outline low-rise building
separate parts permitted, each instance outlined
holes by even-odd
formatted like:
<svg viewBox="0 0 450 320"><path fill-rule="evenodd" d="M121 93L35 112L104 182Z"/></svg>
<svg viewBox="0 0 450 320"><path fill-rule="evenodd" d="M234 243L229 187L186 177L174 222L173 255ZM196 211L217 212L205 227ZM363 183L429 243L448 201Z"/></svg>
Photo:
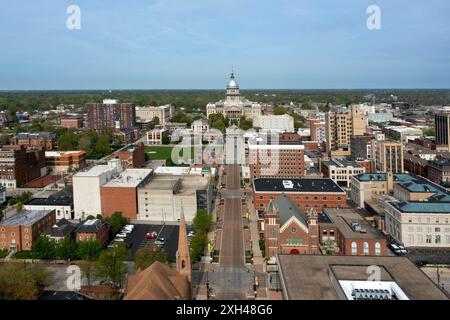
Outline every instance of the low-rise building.
<svg viewBox="0 0 450 320"><path fill-rule="evenodd" d="M82 169L86 166L86 152L82 150L75 151L45 151L45 158L47 167L51 170L53 174L58 174L67 173L71 171Z"/></svg>
<svg viewBox="0 0 450 320"><path fill-rule="evenodd" d="M58 243L66 238L72 237L73 236L78 225L67 220L63 218L55 223L55 224L46 229L42 234L43 236L47 236L49 239L54 241Z"/></svg>
<svg viewBox="0 0 450 320"><path fill-rule="evenodd" d="M293 202L300 206L304 212L308 212L312 208L318 212L322 212L323 208L330 207L346 207L346 192L332 180L327 178L321 179L313 179L303 178L293 179L271 178L259 178L253 180L254 203L256 210L267 208L271 200L277 199L281 194L285 194L289 196Z"/></svg>
<svg viewBox="0 0 450 320"><path fill-rule="evenodd" d="M147 145L159 145L163 144L163 139L164 137L169 135L169 131L165 129L155 129L151 130L146 133L147 141Z"/></svg>
<svg viewBox="0 0 450 320"><path fill-rule="evenodd" d="M279 130L283 132L294 132L294 121L293 117L287 114L282 115L259 115L253 118L253 127L260 128L264 130Z"/></svg>
<svg viewBox="0 0 450 320"><path fill-rule="evenodd" d="M264 231L265 247L266 252L265 255L269 260L275 258L277 254L317 254L320 252L319 245L319 239L318 216L313 208L306 214L302 208L292 201L290 197L285 194L281 194L278 198L270 202L267 211L264 215L264 222L263 227Z"/></svg>
<svg viewBox="0 0 450 320"><path fill-rule="evenodd" d="M70 220L74 219L74 215L73 192L72 187L68 187L52 195L47 198L34 198L29 201L24 205L24 209L29 210L54 210L55 212L56 220L66 219Z"/></svg>
<svg viewBox="0 0 450 320"><path fill-rule="evenodd" d="M448 300L446 294L412 262L407 257L347 256L313 255L278 255L279 274L284 300ZM372 276L376 274L378 278Z"/></svg>
<svg viewBox="0 0 450 320"><path fill-rule="evenodd" d="M145 221L153 221L170 223L177 222L180 217L181 208L183 208L187 223L192 223L194 217L197 209L203 209L209 213L212 211L213 186L210 174L186 174L182 175L164 174L155 174L149 181L138 189L138 220Z"/></svg>
<svg viewBox="0 0 450 320"><path fill-rule="evenodd" d="M174 114L174 106L170 105L164 105L160 106L140 106L135 108L136 112L136 122L142 122L151 121L158 117L160 124L164 124L170 121Z"/></svg>
<svg viewBox="0 0 450 320"><path fill-rule="evenodd" d="M122 149L116 153L116 158L122 160L123 167L126 169L131 168L142 168L145 164L145 149L144 144L141 142L136 144L130 145Z"/></svg>
<svg viewBox="0 0 450 320"><path fill-rule="evenodd" d="M365 173L365 168L360 166L354 161L343 159L332 159L322 160L321 163L321 171L324 177L330 178L339 185L348 188L350 185L350 180L352 176L360 174Z"/></svg>
<svg viewBox="0 0 450 320"><path fill-rule="evenodd" d="M320 243L324 246L330 246L334 248L336 253L343 255L375 255L373 256L387 255L388 252L386 239L353 209L345 208L324 208L323 213L329 219L321 219L320 224Z"/></svg>
<svg viewBox="0 0 450 320"><path fill-rule="evenodd" d="M32 250L33 243L46 229L55 224L56 220L54 210L36 210L32 211L24 210L16 214L7 218L0 222L0 250L15 251L13 252L24 251L28 251Z"/></svg>
<svg viewBox="0 0 450 320"><path fill-rule="evenodd" d="M193 134L196 134L201 135L207 132L210 128L208 120L204 119L199 119L194 121L193 121L191 125L191 130Z"/></svg>
<svg viewBox="0 0 450 320"><path fill-rule="evenodd" d="M123 171L121 159L114 159L109 161L107 165L98 165L84 172L79 172L73 176L74 213L75 219L79 219L83 220L90 215L95 216L102 213L101 205L100 188L109 181L120 174Z"/></svg>
<svg viewBox="0 0 450 320"><path fill-rule="evenodd" d="M427 168L428 178L435 183L447 186L450 186L450 159L442 159L438 160L431 161L427 164Z"/></svg>
<svg viewBox="0 0 450 320"><path fill-rule="evenodd" d="M105 220L95 219L90 220L86 220L76 228L75 233L77 241L85 241L96 240L100 242L103 246L106 245L109 239L109 232L110 226Z"/></svg>
<svg viewBox="0 0 450 320"><path fill-rule="evenodd" d="M137 219L138 209L138 201L137 192L138 188L147 183L151 177L152 169L127 169L120 174L120 175L106 183L100 187L101 207L101 212L102 216L110 216L116 212L121 212L123 217L134 220Z"/></svg>
<svg viewBox="0 0 450 320"><path fill-rule="evenodd" d="M63 128L74 129L78 129L83 127L83 118L81 117L62 117L60 121L60 126Z"/></svg>
<svg viewBox="0 0 450 320"><path fill-rule="evenodd" d="M55 148L56 138L56 134L52 132L40 132L38 133L20 133L11 139L10 142L13 145L24 146L27 148L32 149L42 147L49 152Z"/></svg>

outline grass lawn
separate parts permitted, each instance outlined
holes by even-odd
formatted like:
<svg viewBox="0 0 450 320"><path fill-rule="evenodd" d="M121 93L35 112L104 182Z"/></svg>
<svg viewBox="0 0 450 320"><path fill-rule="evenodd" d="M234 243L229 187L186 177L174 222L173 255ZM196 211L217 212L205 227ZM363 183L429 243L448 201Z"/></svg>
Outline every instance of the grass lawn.
<svg viewBox="0 0 450 320"><path fill-rule="evenodd" d="M173 146L145 146L145 152L147 153L150 160L166 160L170 158L171 158L171 154L172 152ZM194 155L194 147L191 147L191 157L195 156ZM182 157L183 153L183 152L179 153Z"/></svg>

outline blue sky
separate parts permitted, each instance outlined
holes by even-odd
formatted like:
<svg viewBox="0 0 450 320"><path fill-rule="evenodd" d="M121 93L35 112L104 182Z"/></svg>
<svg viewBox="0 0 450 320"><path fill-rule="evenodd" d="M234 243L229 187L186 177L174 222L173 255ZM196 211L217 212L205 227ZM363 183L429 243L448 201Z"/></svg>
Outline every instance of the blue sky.
<svg viewBox="0 0 450 320"><path fill-rule="evenodd" d="M231 67L235 68L237 79L242 89L315 88L450 88L450 0L411 1L401 0L275 0L70 0L13 0L0 3L0 90L28 89L220 89L225 86ZM366 29L367 6L377 4L381 9L381 30L373 31ZM81 7L81 30L68 30L66 9L71 3Z"/></svg>

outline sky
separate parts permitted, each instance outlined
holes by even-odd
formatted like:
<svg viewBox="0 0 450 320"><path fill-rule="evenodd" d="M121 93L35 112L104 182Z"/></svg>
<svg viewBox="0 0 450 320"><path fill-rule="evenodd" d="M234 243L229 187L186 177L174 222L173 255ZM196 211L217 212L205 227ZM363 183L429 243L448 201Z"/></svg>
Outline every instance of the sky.
<svg viewBox="0 0 450 320"><path fill-rule="evenodd" d="M450 88L450 0L409 1L403 0L209 0L17 0L11 1L1 0L0 5L0 90L133 89L224 89L232 67L242 89L345 89L368 88ZM367 29L367 7L377 4L381 13L381 30ZM66 23L70 15L66 11L70 5L78 5L81 11L81 29L69 30Z"/></svg>

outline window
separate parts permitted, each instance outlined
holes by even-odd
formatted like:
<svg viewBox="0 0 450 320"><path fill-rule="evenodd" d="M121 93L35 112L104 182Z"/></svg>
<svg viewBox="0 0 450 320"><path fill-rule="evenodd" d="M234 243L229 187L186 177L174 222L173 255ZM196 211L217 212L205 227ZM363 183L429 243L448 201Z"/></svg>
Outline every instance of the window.
<svg viewBox="0 0 450 320"><path fill-rule="evenodd" d="M435 238L435 242L436 244L440 244L441 242L441 236L440 235L436 235Z"/></svg>
<svg viewBox="0 0 450 320"><path fill-rule="evenodd" d="M291 230L291 233L294 234L298 231L297 230L294 226Z"/></svg>
<svg viewBox="0 0 450 320"><path fill-rule="evenodd" d="M440 232L440 228L438 227L436 227L435 230L435 232Z"/></svg>
<svg viewBox="0 0 450 320"><path fill-rule="evenodd" d="M334 230L330 230L329 235L330 233L330 238L334 238L335 234L334 235Z"/></svg>
<svg viewBox="0 0 450 320"><path fill-rule="evenodd" d="M352 242L351 245L351 253L352 255L356 255L357 253L357 244L356 242Z"/></svg>
<svg viewBox="0 0 450 320"><path fill-rule="evenodd" d="M15 232L12 232L11 235L11 237L15 237Z"/></svg>
<svg viewBox="0 0 450 320"><path fill-rule="evenodd" d="M431 235L426 235L426 242L427 244L431 244Z"/></svg>
<svg viewBox="0 0 450 320"><path fill-rule="evenodd" d="M365 255L369 255L369 244L366 242L364 242L363 247L363 254Z"/></svg>
<svg viewBox="0 0 450 320"><path fill-rule="evenodd" d="M376 242L375 245L375 255L381 255L381 244L378 242Z"/></svg>

